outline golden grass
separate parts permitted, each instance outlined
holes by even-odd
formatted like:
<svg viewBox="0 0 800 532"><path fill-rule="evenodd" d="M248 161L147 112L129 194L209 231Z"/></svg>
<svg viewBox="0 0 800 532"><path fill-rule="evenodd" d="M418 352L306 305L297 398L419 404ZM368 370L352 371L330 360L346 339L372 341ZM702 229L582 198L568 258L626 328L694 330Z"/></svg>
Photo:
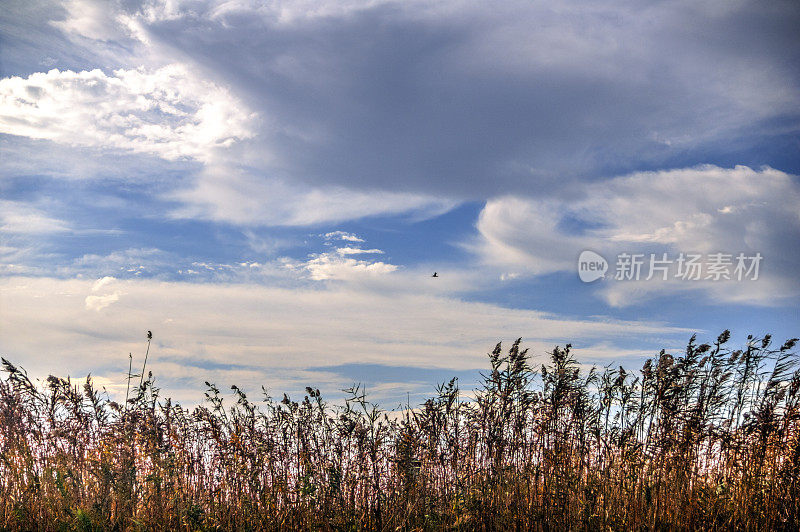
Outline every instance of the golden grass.
<svg viewBox="0 0 800 532"><path fill-rule="evenodd" d="M51 375L43 389L35 387L25 372L3 359L6 374L0 385L0 528L10 530L276 530L299 529L332 530L656 530L685 529L800 530L800 372L793 370L795 339L773 349L770 338L752 339L741 349L729 349L727 330L712 344L697 345L694 337L680 357L662 352L635 374L620 368L581 374L567 347L553 350L549 364L534 372L518 340L505 354L499 344L489 355L490 368L475 400L462 400L455 380L440 386L436 395L414 410L392 418L369 402L358 388L352 389L344 406L329 406L312 387L301 401L264 399L255 404L234 386L232 404L225 405L218 388L208 383L207 401L192 412L161 398L149 376L122 406L100 396L89 379L81 386Z"/></svg>

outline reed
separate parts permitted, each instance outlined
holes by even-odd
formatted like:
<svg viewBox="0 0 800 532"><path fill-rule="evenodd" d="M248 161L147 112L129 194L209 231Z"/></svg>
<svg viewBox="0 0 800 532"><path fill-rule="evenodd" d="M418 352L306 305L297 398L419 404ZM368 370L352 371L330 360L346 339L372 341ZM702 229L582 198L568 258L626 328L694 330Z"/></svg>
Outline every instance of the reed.
<svg viewBox="0 0 800 532"><path fill-rule="evenodd" d="M234 385L230 400L208 382L205 402L192 411L161 397L151 375L142 371L140 384L123 406L98 393L89 377L82 383L53 376L37 387L24 371L3 358L4 377L0 381L0 527L5 530L435 530L642 530L687 529L800 530L800 371L795 370L795 338L776 348L770 337L750 338L740 349L729 348L730 333L726 331L711 344L698 344L694 336L680 355L662 351L635 373L619 367L581 372L569 346L554 348L547 363L536 369L519 339L504 351L499 343L490 353L482 385L471 394L463 394L456 379L443 383L425 403L401 412L385 412L369 401L359 386L349 389L344 404L330 405L310 386L302 399L261 397L256 402Z"/></svg>

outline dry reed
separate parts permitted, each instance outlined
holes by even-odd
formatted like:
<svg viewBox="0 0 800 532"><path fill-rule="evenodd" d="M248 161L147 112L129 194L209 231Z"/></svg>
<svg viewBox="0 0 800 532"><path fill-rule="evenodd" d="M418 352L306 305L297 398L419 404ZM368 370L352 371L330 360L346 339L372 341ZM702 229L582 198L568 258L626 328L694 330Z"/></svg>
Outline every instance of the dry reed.
<svg viewBox="0 0 800 532"><path fill-rule="evenodd" d="M123 406L99 394L88 377L83 384L51 376L39 387L22 370L3 359L5 374L0 385L0 528L10 530L274 530L297 529L342 530L551 530L646 530L683 529L800 530L800 372L793 369L795 339L774 349L770 337L749 339L742 349L729 349L727 330L712 344L697 344L694 336L680 356L662 352L635 373L619 368L581 373L569 347L553 349L548 363L535 372L518 340L504 353L499 343L489 355L490 368L472 399L465 399L454 378L418 408L390 415L368 401L359 387L351 389L343 406L328 405L312 387L302 400L264 398L254 403L236 386L229 406L215 385L207 383L206 402L191 412L161 397L149 374Z"/></svg>

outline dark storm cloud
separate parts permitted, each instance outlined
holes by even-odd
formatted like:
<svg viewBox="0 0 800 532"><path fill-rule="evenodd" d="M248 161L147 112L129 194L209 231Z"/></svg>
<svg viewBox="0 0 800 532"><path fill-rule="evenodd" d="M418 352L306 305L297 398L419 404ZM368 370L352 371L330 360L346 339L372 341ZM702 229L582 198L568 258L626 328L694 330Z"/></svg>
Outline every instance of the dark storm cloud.
<svg viewBox="0 0 800 532"><path fill-rule="evenodd" d="M311 16L301 8L279 10L244 2L225 8L194 2L167 12L151 12L145 26L149 40L195 63L243 97L264 118L263 146L276 156L268 171L287 179L368 189L417 191L476 199L501 192L541 193L573 179L599 177L639 169L713 162L719 154L746 153L767 138L796 138L798 131L798 76L800 11L793 2L752 3L740 2L701 3L662 2L648 6L623 1L602 7L592 3L502 3L480 6L456 4L384 4L362 9L341 7Z"/></svg>

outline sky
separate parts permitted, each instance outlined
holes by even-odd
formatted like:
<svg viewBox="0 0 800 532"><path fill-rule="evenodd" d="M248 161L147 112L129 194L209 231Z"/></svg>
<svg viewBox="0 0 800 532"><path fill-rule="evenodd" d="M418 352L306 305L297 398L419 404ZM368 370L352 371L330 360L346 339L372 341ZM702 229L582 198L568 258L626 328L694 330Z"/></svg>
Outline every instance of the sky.
<svg viewBox="0 0 800 532"><path fill-rule="evenodd" d="M36 377L90 375L116 399L124 393L130 353L136 370L144 359L147 331L154 333L148 363L164 393L189 406L202 400L204 381L296 395L312 385L334 401L356 382L387 409L420 402L453 375L468 389L478 381L494 344L522 338L536 365L557 345L570 344L583 365L638 367L662 348L679 352L694 332L706 343L730 328L736 345L771 332L779 342L800 335L800 56L800 8L795 1L522 2L405 1L6 0L0 14L0 354Z"/></svg>

